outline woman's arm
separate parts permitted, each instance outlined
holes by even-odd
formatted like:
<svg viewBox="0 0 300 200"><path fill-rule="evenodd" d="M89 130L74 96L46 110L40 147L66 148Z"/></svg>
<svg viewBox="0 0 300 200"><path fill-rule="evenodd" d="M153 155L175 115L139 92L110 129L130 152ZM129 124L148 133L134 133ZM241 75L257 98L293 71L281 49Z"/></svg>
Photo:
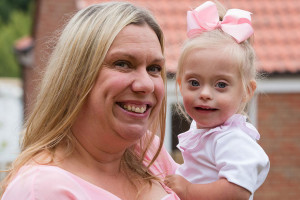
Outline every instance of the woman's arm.
<svg viewBox="0 0 300 200"><path fill-rule="evenodd" d="M166 177L165 184L173 190L179 196L181 200L219 200L248 200L251 194L249 191L235 184L231 183L225 179L221 179L217 181L211 183L205 184L195 184L191 183L181 176L179 175L171 175Z"/></svg>

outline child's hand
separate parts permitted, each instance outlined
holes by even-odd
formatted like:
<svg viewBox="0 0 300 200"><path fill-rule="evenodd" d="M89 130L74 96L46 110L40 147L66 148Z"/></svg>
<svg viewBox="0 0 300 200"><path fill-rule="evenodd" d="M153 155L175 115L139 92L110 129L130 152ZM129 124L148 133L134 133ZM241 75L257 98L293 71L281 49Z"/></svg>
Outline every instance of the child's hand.
<svg viewBox="0 0 300 200"><path fill-rule="evenodd" d="M181 176L179 175L170 175L165 177L164 183L170 188L179 196L181 200L187 200L188 188L191 183Z"/></svg>

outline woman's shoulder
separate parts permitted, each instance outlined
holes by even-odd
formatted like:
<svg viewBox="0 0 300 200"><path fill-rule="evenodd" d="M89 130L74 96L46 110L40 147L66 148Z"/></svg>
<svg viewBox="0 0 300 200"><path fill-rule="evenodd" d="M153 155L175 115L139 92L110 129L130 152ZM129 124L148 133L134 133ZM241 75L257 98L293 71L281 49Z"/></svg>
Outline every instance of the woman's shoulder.
<svg viewBox="0 0 300 200"><path fill-rule="evenodd" d="M174 174L176 170L178 167L178 165L173 159L164 146L163 146L157 158L153 164L150 168L151 171L156 175L162 178L163 178L167 175ZM146 155L146 159L151 160L152 160L153 157L158 147L159 147L160 139L158 136L155 136L154 140L149 151L148 151Z"/></svg>
<svg viewBox="0 0 300 200"><path fill-rule="evenodd" d="M3 200L10 200L17 199L21 200L42 199L48 200L53 199L73 199L71 200L80 199L86 199L82 190L78 183L72 179L72 177L65 171L55 166L39 165L34 166L24 166L21 168L16 176L7 188L3 196Z"/></svg>

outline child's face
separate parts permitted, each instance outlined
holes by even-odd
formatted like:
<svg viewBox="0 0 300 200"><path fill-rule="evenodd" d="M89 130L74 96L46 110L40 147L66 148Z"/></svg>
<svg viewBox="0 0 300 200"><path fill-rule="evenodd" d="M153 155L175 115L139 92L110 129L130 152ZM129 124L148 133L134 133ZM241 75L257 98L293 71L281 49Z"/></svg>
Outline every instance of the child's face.
<svg viewBox="0 0 300 200"><path fill-rule="evenodd" d="M245 100L243 86L238 67L232 63L228 56L222 55L216 50L193 50L186 58L183 64L183 72L179 81L181 93L183 97L184 106L187 112L197 123L197 128L213 128L224 123L229 117L238 112L241 104Z"/></svg>

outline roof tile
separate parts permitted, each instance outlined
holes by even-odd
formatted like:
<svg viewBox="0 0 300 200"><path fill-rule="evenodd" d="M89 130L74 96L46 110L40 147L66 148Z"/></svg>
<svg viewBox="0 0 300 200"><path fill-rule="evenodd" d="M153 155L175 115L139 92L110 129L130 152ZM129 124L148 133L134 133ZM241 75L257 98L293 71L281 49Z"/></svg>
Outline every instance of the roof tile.
<svg viewBox="0 0 300 200"><path fill-rule="evenodd" d="M247 10L253 13L252 19L255 32L254 47L256 49L258 60L258 67L260 71L272 73L276 72L283 73L289 72L292 73L300 73L300 55L299 51L300 43L300 0L250 0L219 0L228 8L238 8ZM143 6L151 10L161 26L165 35L166 50L165 52L167 61L166 65L169 72L175 72L180 51L180 47L186 39L186 12L204 2L205 1L183 0L178 1L166 0L136 0L132 1L138 5ZM77 0L82 8L91 4L106 1L94 0Z"/></svg>

